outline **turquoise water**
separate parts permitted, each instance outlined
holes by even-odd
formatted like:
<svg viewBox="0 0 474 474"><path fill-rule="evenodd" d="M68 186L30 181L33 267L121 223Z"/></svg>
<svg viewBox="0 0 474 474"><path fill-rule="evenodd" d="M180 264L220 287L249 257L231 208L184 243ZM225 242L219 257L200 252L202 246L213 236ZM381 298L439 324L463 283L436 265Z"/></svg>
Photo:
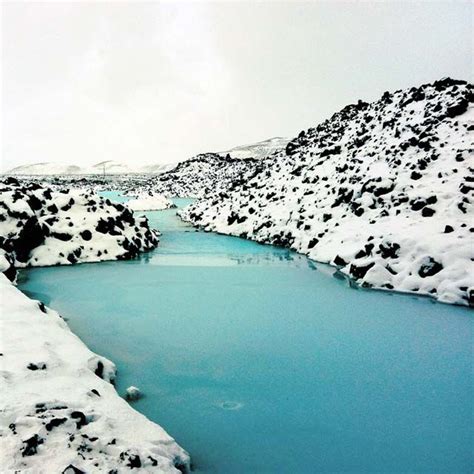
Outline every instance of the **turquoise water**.
<svg viewBox="0 0 474 474"><path fill-rule="evenodd" d="M179 220L173 210L147 213L152 223L163 231L160 248L133 261L24 270L20 288L59 311L91 349L113 360L118 365L118 390L121 395L130 384L138 386L146 395L133 406L164 427L191 454L196 472L240 473L380 472L472 472L473 464L472 316L467 308L438 304L429 299L383 292L351 289L345 280L335 277L332 270L289 251L236 238L199 232ZM190 201L176 200L180 206Z"/></svg>
<svg viewBox="0 0 474 474"><path fill-rule="evenodd" d="M132 199L131 197L125 196L119 191L102 191L98 193L98 194L103 197L109 199L114 202L120 203L124 203Z"/></svg>

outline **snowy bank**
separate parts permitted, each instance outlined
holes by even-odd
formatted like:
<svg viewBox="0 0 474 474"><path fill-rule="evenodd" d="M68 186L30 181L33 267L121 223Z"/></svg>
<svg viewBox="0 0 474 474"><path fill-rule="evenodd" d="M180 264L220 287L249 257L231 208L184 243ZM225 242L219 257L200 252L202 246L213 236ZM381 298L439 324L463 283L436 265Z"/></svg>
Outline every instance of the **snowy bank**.
<svg viewBox="0 0 474 474"><path fill-rule="evenodd" d="M2 297L2 309L0 316L1 349L0 347L2 408L0 415L0 451L2 455L2 472L67 473L94 472L157 472L176 473L189 471L189 457L164 430L131 408L126 401L119 397L111 383L115 376L115 367L110 361L91 352L70 330L57 313L21 293L4 275L0 274L0 293ZM9 265L0 257L3 269Z"/></svg>
<svg viewBox="0 0 474 474"><path fill-rule="evenodd" d="M362 286L428 295L447 303L474 305L474 288L473 201L474 197L473 138L474 125L473 86L463 81L444 79L416 88L384 93L381 99L370 104L361 101L346 107L318 126L302 132L274 157L259 161L253 170L233 181L227 189L218 189L181 211L182 218L206 230L249 238L261 242L289 247L318 261L333 264Z"/></svg>
<svg viewBox="0 0 474 474"><path fill-rule="evenodd" d="M2 408L0 414L0 451L2 455L2 472L68 473L99 472L188 472L190 467L189 457L162 428L132 409L116 392L112 384L115 377L115 367L112 362L91 352L70 330L57 313L21 293L9 280L14 281L17 267L64 264L131 258L141 251L152 249L158 244L158 232L149 228L146 217L135 217L127 207L100 198L91 191L66 189L55 191L35 183L23 183L11 178L0 183L0 290L1 300L0 323L0 349Z"/></svg>
<svg viewBox="0 0 474 474"><path fill-rule="evenodd" d="M35 266L42 266L132 258L140 252L152 249L158 244L158 233L149 227L146 217L135 217L127 207L99 197L91 191L76 189L56 191L35 183L22 183L13 178L9 178L0 183L0 248L10 255L16 267Z"/></svg>
<svg viewBox="0 0 474 474"><path fill-rule="evenodd" d="M160 194L156 194L151 192L144 192L134 195L132 199L125 204L133 211L151 211L162 210L167 209L173 207L173 203L168 199Z"/></svg>

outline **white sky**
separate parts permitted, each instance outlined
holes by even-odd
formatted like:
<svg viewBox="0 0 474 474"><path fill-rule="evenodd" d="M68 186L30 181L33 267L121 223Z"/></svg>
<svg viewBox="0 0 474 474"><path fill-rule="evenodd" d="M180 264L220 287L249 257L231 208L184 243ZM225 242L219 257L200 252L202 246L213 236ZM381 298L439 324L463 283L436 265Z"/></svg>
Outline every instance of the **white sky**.
<svg viewBox="0 0 474 474"><path fill-rule="evenodd" d="M216 151L277 136L295 136L300 130L313 126L347 104L359 99L372 100L387 91L432 81L447 76L472 80L472 36L473 4L469 2L424 2L384 3L298 2L290 1L276 3L237 2L229 3L170 3L105 2L3 3L2 28L2 132L2 169L8 169L16 165L46 161L75 164L90 164L109 159L133 163L166 163L188 158L200 152Z"/></svg>

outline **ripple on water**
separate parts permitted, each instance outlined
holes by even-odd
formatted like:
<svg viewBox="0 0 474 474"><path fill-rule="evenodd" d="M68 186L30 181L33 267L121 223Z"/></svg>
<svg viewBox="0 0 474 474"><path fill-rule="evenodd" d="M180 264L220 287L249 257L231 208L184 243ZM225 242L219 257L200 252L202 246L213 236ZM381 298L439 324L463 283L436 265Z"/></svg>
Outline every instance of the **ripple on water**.
<svg viewBox="0 0 474 474"><path fill-rule="evenodd" d="M218 403L218 407L225 410L234 411L239 410L244 407L244 403L233 401L223 401Z"/></svg>

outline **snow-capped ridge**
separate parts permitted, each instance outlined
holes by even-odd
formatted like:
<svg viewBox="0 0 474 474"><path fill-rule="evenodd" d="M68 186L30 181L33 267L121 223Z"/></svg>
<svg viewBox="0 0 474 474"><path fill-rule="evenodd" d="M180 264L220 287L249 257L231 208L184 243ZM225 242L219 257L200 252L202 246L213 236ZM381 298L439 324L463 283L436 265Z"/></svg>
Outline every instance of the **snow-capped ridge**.
<svg viewBox="0 0 474 474"><path fill-rule="evenodd" d="M218 154L224 156L228 155L233 158L238 159L246 159L250 158L261 159L266 158L279 151L285 148L290 139L282 137L275 137L255 143L237 146L225 151L218 152Z"/></svg>
<svg viewBox="0 0 474 474"><path fill-rule="evenodd" d="M100 175L158 174L173 168L177 163L171 163L163 164L159 163L155 164L148 164L132 166L126 163L119 162L114 160L105 160L90 166L81 166L59 163L46 162L23 165L15 167L3 173L6 176L77 176Z"/></svg>

